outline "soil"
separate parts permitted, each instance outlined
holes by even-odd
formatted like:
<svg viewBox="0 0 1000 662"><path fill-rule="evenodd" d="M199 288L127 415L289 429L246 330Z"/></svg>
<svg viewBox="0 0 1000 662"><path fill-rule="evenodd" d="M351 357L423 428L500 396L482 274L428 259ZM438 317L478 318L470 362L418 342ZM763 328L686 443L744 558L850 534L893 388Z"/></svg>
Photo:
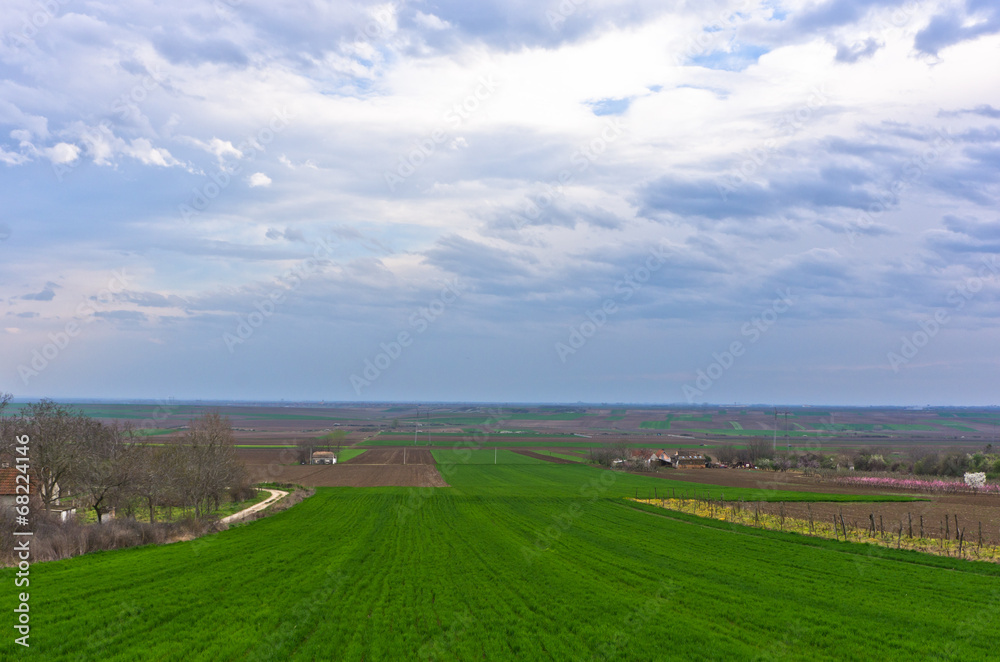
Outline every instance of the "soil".
<svg viewBox="0 0 1000 662"><path fill-rule="evenodd" d="M442 487L448 486L436 468L430 451L423 449L405 449L405 466L404 461L404 448L370 450L336 465L308 465L288 464L281 451L253 451L253 456L246 455L246 465L254 481L289 482L309 487L326 486L369 487L389 486Z"/></svg>
<svg viewBox="0 0 1000 662"><path fill-rule="evenodd" d="M394 448L368 450L355 457L345 461L343 465L404 465L430 465L434 465L435 461L430 451L425 449Z"/></svg>
<svg viewBox="0 0 1000 662"><path fill-rule="evenodd" d="M526 456L547 461L550 462L564 464L578 464L580 463L570 460L546 455L531 451L521 450L513 450L513 452Z"/></svg>
<svg viewBox="0 0 1000 662"><path fill-rule="evenodd" d="M918 536L922 516L925 536L937 538L945 532L944 517L949 517L948 534L953 539L955 535L955 518L957 514L959 528L965 530L965 541L978 542L980 524L984 543L1000 545L1000 495L918 493L910 491L896 491L858 486L843 487L821 477L792 472L777 472L735 469L702 469L698 470L668 470L651 474L661 478L733 487L843 494L878 494L907 496L928 500L913 502L850 503L809 503L785 502L785 515L808 520L810 510L815 519L826 521L842 512L849 529L854 525L864 528L870 525L870 516L874 517L877 526L881 523L880 529L898 533L901 522L904 536L908 535L911 520L914 536ZM777 513L779 508L776 502L764 507L770 512Z"/></svg>

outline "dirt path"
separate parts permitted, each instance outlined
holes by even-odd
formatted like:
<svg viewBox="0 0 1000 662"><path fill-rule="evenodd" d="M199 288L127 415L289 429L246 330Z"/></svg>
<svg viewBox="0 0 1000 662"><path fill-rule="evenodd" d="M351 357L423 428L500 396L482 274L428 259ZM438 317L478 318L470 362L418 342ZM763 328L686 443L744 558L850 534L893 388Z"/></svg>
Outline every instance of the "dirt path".
<svg viewBox="0 0 1000 662"><path fill-rule="evenodd" d="M562 458L559 458L531 451L521 450L513 450L513 452L526 456L554 463L567 464L579 464L581 463Z"/></svg>
<svg viewBox="0 0 1000 662"><path fill-rule="evenodd" d="M260 511L269 506L276 501L289 493L285 491L265 488L271 495L265 500L224 518L220 520L222 523L229 524L240 520L252 514Z"/></svg>

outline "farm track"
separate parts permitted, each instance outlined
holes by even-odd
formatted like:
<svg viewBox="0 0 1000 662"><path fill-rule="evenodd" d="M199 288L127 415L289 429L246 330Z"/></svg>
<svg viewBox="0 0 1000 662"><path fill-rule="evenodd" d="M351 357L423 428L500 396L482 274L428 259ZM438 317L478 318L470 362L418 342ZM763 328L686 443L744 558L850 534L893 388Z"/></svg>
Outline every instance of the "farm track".
<svg viewBox="0 0 1000 662"><path fill-rule="evenodd" d="M221 519L221 523L232 523L243 519L252 514L260 511L268 507L275 502L289 493L287 491L271 489L265 489L271 495L263 501L238 512Z"/></svg>
<svg viewBox="0 0 1000 662"><path fill-rule="evenodd" d="M616 498L635 484L653 482L618 473L602 496L581 498L581 481L612 475L541 464L522 466L460 466L448 477L456 486L414 501L410 490L324 490L284 513L198 541L94 555L32 568L32 648L15 654L9 641L0 648L0 659L44 660L109 659L213 660L248 659L312 660L439 659L751 659L775 656L794 659L991 659L995 647L989 636L1000 625L992 591L998 577L995 567L936 557L919 566L900 553L820 540L788 542L788 535L715 527L664 514L656 517ZM511 485L509 497L493 491L493 485ZM7 568L2 579L12 582L15 570Z"/></svg>
<svg viewBox="0 0 1000 662"><path fill-rule="evenodd" d="M513 452L521 455L559 464L571 464L576 465L580 463L574 461L555 457L531 451L513 449Z"/></svg>

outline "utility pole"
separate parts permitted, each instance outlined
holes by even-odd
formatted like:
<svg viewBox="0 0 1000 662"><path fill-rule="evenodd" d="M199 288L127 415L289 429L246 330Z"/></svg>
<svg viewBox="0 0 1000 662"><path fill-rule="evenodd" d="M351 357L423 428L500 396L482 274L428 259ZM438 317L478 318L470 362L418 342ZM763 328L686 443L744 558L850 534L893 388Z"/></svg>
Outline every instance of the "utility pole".
<svg viewBox="0 0 1000 662"><path fill-rule="evenodd" d="M773 451L776 452L776 447L777 425L777 415L778 415L776 407L774 409L774 426Z"/></svg>

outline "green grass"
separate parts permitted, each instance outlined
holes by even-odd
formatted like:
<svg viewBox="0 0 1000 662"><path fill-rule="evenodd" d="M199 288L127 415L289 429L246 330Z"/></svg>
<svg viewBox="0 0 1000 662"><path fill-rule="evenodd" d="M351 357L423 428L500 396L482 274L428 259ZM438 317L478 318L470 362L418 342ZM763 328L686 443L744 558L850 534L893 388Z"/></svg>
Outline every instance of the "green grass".
<svg viewBox="0 0 1000 662"><path fill-rule="evenodd" d="M632 477L567 465L456 466L449 479L455 487L422 491L402 488L319 488L315 496L283 513L195 541L91 555L31 567L31 649L15 649L10 633L0 644L0 658L26 660L289 660L516 659L520 660L669 659L991 659L1000 618L997 566L757 530L650 509L616 498ZM4 591L0 609L11 615L15 590ZM13 587L14 569L3 569L0 581Z"/></svg>
<svg viewBox="0 0 1000 662"><path fill-rule="evenodd" d="M217 518L222 518L247 508L269 497L269 492L258 490L255 497L251 499L237 502L231 502L220 504L220 508L210 514ZM179 521L189 517L194 517L195 509L179 507L169 508L157 506L154 510L154 515L157 522ZM85 524L95 523L97 519L96 514L92 509L79 507L77 511L77 517ZM134 513L135 520L149 522L149 510L140 506ZM125 515L119 511L119 516Z"/></svg>
<svg viewBox="0 0 1000 662"><path fill-rule="evenodd" d="M658 429L662 430L669 429L672 421L668 419L669 420L663 421L642 421L640 424L640 428L645 429Z"/></svg>
<svg viewBox="0 0 1000 662"><path fill-rule="evenodd" d="M527 456L508 450L488 448L490 449L454 449L432 450L431 452L437 464L452 464L493 465L494 463L507 465L512 464L518 465L529 464L552 464L543 460Z"/></svg>
<svg viewBox="0 0 1000 662"><path fill-rule="evenodd" d="M583 450L603 445L584 438L568 435L566 441L559 440L545 441L520 441L523 435L490 435L484 440L479 440L475 437L470 435L457 435L451 438L447 438L442 435L433 435L431 447L456 447L477 446L507 448L519 448L530 449L556 447L567 448L575 448ZM414 447L412 434L408 440L404 438L387 439L377 438L359 443L359 446L370 447L377 447L388 446L394 447L405 446ZM659 447L664 441L630 441L629 445L636 447ZM427 439L425 435L417 440L417 447L428 447ZM571 442L567 439L579 439Z"/></svg>
<svg viewBox="0 0 1000 662"><path fill-rule="evenodd" d="M730 425L732 426L734 430L744 430L743 425L735 421L729 421Z"/></svg>
<svg viewBox="0 0 1000 662"><path fill-rule="evenodd" d="M955 422L938 422L937 425L960 431L965 432L977 432L977 430Z"/></svg>

